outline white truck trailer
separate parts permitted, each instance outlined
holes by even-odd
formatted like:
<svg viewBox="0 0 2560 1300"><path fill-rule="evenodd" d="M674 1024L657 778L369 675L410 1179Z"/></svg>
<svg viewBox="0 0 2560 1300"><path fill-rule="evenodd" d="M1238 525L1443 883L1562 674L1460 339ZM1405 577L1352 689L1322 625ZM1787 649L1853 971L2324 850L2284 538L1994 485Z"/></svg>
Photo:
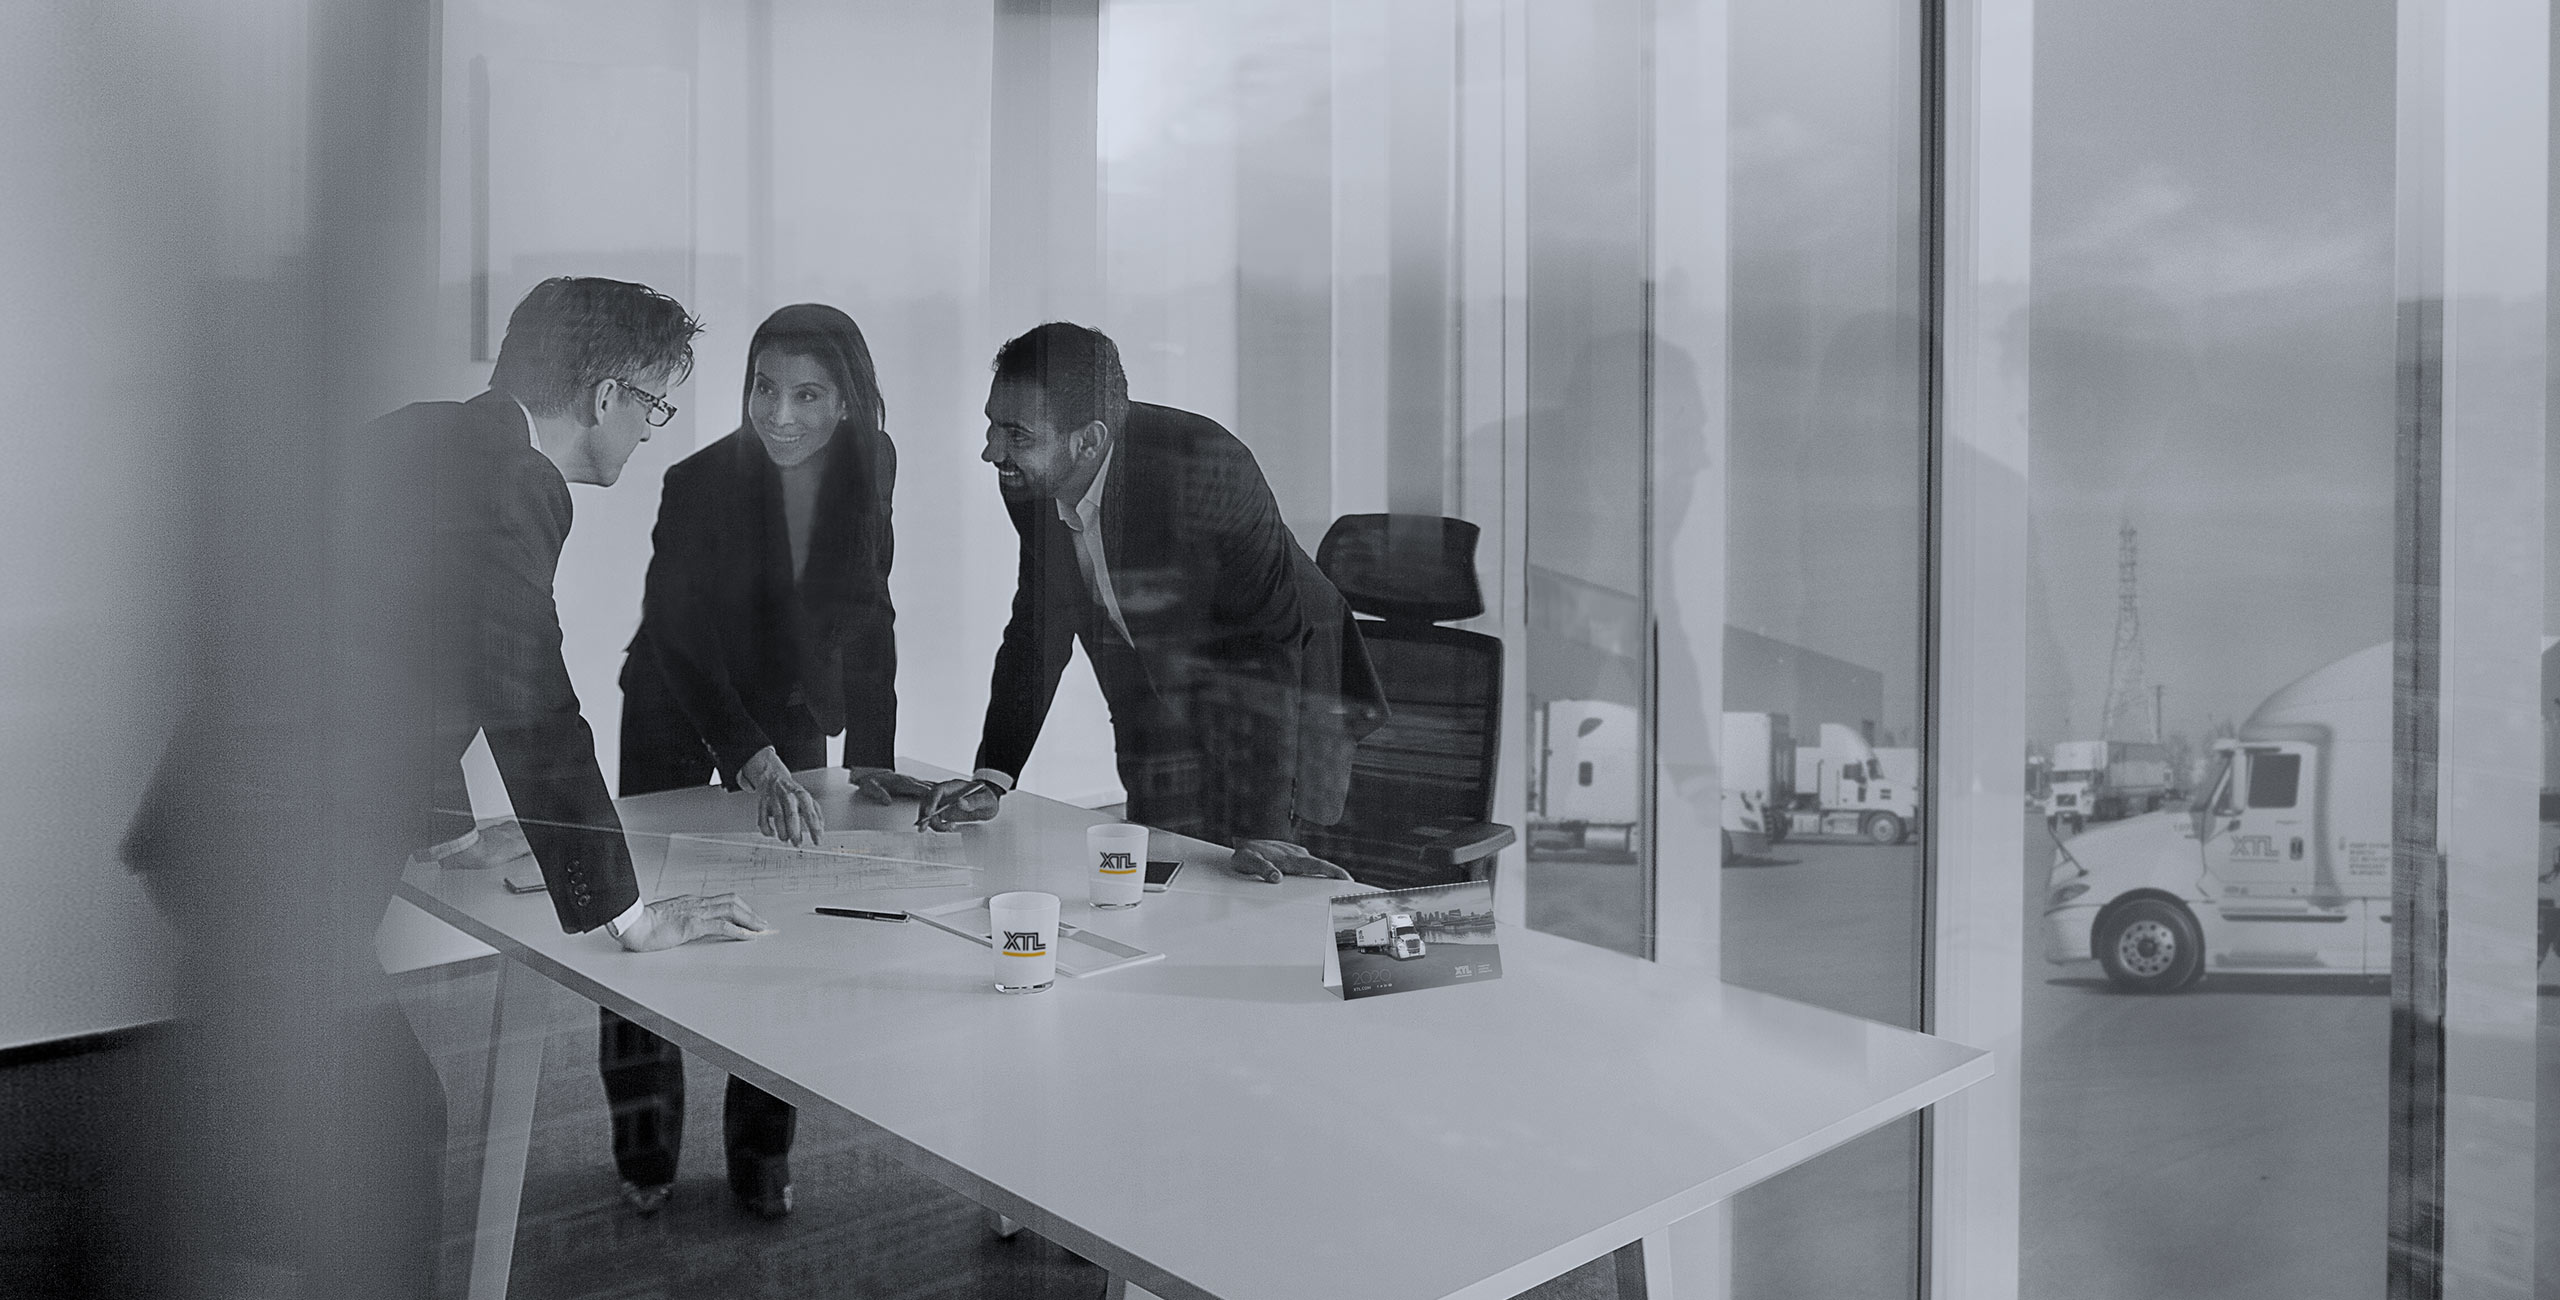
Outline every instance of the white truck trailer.
<svg viewBox="0 0 2560 1300"><path fill-rule="evenodd" d="M2392 646L2385 642L2306 675L2267 698L2230 739L2214 742L2212 771L2186 810L2135 816L2057 843L2042 917L2047 958L2056 963L2096 958L2116 985L2142 991L2176 991L2208 972L2387 975L2392 969ZM2560 799L2549 796L2553 775L2546 766L2538 859L2544 955L2550 952L2560 896ZM2560 660L2546 637L2543 664L2545 698L2560 690Z"/></svg>
<svg viewBox="0 0 2560 1300"><path fill-rule="evenodd" d="M1529 856L1551 860L1598 862L1639 861L1639 825L1641 818L1641 734L1638 712L1632 705L1602 700L1554 700L1541 705L1531 718Z"/></svg>
<svg viewBox="0 0 2560 1300"><path fill-rule="evenodd" d="M1759 856L1787 837L1795 794L1795 747L1786 714L1758 712L1725 712L1722 716L1722 797L1721 820L1724 857L1731 861L1737 854Z"/></svg>

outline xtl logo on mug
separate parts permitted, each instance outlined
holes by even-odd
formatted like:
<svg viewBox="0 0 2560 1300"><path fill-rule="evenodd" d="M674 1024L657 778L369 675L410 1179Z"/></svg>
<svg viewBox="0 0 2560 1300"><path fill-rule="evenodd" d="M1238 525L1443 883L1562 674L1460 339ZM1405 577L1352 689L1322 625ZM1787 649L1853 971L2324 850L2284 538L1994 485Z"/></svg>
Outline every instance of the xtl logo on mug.
<svg viewBox="0 0 2560 1300"><path fill-rule="evenodd" d="M1123 852L1106 852L1101 854L1099 870L1104 874L1125 875L1136 871L1137 867L1134 855Z"/></svg>
<svg viewBox="0 0 2560 1300"><path fill-rule="evenodd" d="M1008 955L1024 957L1035 957L1044 955L1047 951L1041 942L1040 932L1036 930L1024 931L1008 931L1004 935L1003 952Z"/></svg>

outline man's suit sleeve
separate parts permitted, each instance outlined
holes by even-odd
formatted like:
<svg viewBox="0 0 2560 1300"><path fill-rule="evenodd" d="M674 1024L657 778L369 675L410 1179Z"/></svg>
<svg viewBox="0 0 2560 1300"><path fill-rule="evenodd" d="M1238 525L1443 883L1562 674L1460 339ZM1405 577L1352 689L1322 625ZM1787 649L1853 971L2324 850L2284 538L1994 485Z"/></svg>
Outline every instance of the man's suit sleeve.
<svg viewBox="0 0 2560 1300"><path fill-rule="evenodd" d="M649 642L672 697L712 752L724 782L735 789L739 770L771 740L748 712L732 680L721 648L716 603L706 585L738 579L715 571L719 559L713 503L705 500L705 475L691 472L692 466L679 466L666 475L646 574L640 635Z"/></svg>
<svg viewBox="0 0 2560 1300"><path fill-rule="evenodd" d="M855 588L842 639L845 735L843 760L848 768L893 766L897 707L895 613L889 586L894 549L892 506L897 466L894 444L885 433L870 434L867 465L868 494L859 504L866 512Z"/></svg>
<svg viewBox="0 0 2560 1300"><path fill-rule="evenodd" d="M564 931L581 934L619 916L641 897L618 818L596 763L593 740L562 658L562 635L552 589L558 557L569 528L570 504L566 486L551 481L506 483L491 504L495 516L478 541L474 674L477 710L506 789L540 867Z"/></svg>
<svg viewBox="0 0 2560 1300"><path fill-rule="evenodd" d="M1038 543L1042 503L1008 502L1008 511L1020 538L1017 589L992 673L989 701L975 767L1018 777L1036 741L1073 648L1074 626L1058 612L1059 594L1046 590L1048 578Z"/></svg>

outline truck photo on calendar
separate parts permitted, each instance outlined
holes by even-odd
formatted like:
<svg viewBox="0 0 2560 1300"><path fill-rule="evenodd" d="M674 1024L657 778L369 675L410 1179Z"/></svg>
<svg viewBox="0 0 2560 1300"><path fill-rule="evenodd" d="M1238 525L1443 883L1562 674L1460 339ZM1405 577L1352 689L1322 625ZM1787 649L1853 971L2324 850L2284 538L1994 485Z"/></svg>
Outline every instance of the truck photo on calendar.
<svg viewBox="0 0 2560 1300"><path fill-rule="evenodd" d="M1331 924L1339 965L1342 996L1346 999L1499 978L1500 972L1491 881L1467 881L1450 884L1335 897L1331 901Z"/></svg>

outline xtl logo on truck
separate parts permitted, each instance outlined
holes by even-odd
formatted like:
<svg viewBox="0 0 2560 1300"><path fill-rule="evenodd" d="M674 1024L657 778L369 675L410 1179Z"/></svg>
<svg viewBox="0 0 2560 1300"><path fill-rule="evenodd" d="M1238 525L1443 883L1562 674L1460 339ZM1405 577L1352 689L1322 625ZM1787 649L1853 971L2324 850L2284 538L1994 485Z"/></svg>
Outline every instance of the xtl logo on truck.
<svg viewBox="0 0 2560 1300"><path fill-rule="evenodd" d="M2235 859L2252 859L2275 860L2279 855L2273 835L2234 835L2232 842L2231 856Z"/></svg>

